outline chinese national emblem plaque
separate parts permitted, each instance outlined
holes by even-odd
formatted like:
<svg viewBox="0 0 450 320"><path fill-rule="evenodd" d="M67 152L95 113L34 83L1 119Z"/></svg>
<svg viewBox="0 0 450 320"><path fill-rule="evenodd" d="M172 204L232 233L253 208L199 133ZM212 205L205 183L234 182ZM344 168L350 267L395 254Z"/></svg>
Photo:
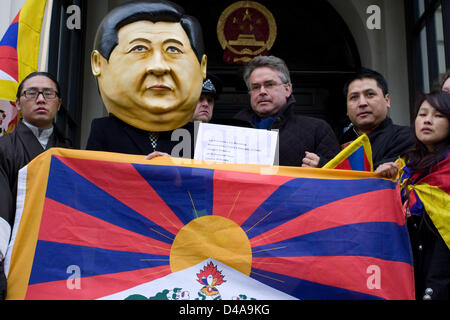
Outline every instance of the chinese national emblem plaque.
<svg viewBox="0 0 450 320"><path fill-rule="evenodd" d="M240 1L232 4L223 11L218 21L217 30L218 39L224 51L223 60L229 64L246 64L254 57L260 55L268 55L269 50L271 49L275 41L277 33L277 29L275 20L271 12L264 6L256 2L250 1Z"/></svg>

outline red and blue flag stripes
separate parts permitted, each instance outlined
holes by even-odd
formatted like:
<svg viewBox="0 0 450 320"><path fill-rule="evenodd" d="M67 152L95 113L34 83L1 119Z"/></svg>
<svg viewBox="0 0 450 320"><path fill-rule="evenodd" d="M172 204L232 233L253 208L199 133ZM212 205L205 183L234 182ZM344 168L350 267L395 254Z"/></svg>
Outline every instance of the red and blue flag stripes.
<svg viewBox="0 0 450 320"><path fill-rule="evenodd" d="M405 166L402 158L399 162L402 167L402 172L400 180L400 184L404 200L407 200L406 207L408 214L419 215L428 214L450 250L450 216L449 212L450 196L450 149L447 152L441 161L434 166L429 172L413 172L409 167Z"/></svg>
<svg viewBox="0 0 450 320"><path fill-rule="evenodd" d="M29 274L22 288L11 283L10 298L45 299L95 299L157 279L174 272L174 242L183 230L203 217L218 217L233 221L245 236L241 242L250 244L250 257L243 260L250 265L248 276L299 299L414 299L411 253L405 223L398 200L395 183L381 179L370 173L356 173L351 177L339 170L280 168L276 174L263 175L254 170L257 166L241 168L233 165L178 164L169 159L159 159L155 164L124 155L56 149L46 153L28 166L27 170L29 200L42 201L42 213L34 242L21 236L25 229L18 228L13 247L19 250L20 246L33 246L34 259L18 265L24 257L11 257L10 280ZM81 290L67 290L67 267L76 265L81 271ZM48 180L46 189L32 187L33 170L41 167L48 167ZM380 286L372 286L369 282L373 266L377 269ZM205 250L212 246L226 245L226 239L204 243ZM234 250L238 256L241 248L229 247L231 260ZM25 219L28 211L26 204L20 219ZM191 254L186 246L186 257Z"/></svg>
<svg viewBox="0 0 450 320"><path fill-rule="evenodd" d="M18 63L17 48L19 25L19 19L20 11L7 30L3 37L0 41L0 79L5 80L11 80L18 81Z"/></svg>
<svg viewBox="0 0 450 320"><path fill-rule="evenodd" d="M32 72L37 71L39 58L41 30L46 4L46 0L27 0L12 22L0 41L0 103L2 108L4 120L0 129L0 136L4 133L8 133L14 130L21 115L16 108L14 103L19 83Z"/></svg>
<svg viewBox="0 0 450 320"><path fill-rule="evenodd" d="M361 146L357 149L337 166L333 169L353 170L362 171L372 171L371 164L369 160L365 151L364 146Z"/></svg>

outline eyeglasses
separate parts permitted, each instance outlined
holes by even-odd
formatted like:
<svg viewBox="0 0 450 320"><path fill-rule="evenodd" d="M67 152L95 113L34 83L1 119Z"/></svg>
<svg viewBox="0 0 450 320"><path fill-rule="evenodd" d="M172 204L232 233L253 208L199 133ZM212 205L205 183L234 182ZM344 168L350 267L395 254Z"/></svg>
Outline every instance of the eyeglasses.
<svg viewBox="0 0 450 320"><path fill-rule="evenodd" d="M286 83L280 83L273 81L268 81L261 84L257 83L251 84L250 88L250 92L254 92L254 93L258 92L263 88L268 91L275 89L275 87L283 85L286 85Z"/></svg>
<svg viewBox="0 0 450 320"><path fill-rule="evenodd" d="M36 99L41 93L45 99L55 99L58 95L59 97L58 92L52 89L45 89L41 91L40 91L36 89L27 89L29 90L24 90L22 96L23 96L27 99Z"/></svg>

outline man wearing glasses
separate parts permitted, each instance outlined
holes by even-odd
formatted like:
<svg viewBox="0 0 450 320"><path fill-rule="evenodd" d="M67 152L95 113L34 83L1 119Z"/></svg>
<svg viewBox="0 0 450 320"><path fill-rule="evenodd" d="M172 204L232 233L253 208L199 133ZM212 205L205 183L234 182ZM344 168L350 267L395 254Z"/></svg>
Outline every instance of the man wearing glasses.
<svg viewBox="0 0 450 320"><path fill-rule="evenodd" d="M61 105L59 84L51 74L44 72L36 72L27 76L20 84L17 92L16 103L17 108L22 112L23 119L19 122L16 130L10 134L0 137L0 299L4 298L6 287L6 281L3 270L3 261L10 236L11 228L14 222L16 203L18 171L41 153L52 147L68 147L69 143L56 129L52 123Z"/></svg>
<svg viewBox="0 0 450 320"><path fill-rule="evenodd" d="M286 166L321 167L334 157L340 150L336 136L329 125L324 120L294 114L295 99L292 93L292 86L288 69L284 61L277 57L271 56L257 56L246 67L244 73L244 80L249 90L250 98L250 107L242 110L234 116L234 125L247 126L260 129L279 130L279 165Z"/></svg>

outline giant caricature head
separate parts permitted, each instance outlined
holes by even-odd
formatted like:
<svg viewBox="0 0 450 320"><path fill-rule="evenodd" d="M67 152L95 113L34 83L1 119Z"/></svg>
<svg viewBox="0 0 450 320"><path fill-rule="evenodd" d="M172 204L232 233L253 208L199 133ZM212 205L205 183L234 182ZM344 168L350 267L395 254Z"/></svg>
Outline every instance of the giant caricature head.
<svg viewBox="0 0 450 320"><path fill-rule="evenodd" d="M200 24L196 18L184 15L183 9L177 5L168 1L148 1L140 0L126 3L112 10L103 20L97 32L94 51L91 56L92 71L97 80L101 96L107 110L123 121L142 130L153 131L166 131L178 128L190 121L202 88L202 83L206 76L207 57L204 53L203 37Z"/></svg>

